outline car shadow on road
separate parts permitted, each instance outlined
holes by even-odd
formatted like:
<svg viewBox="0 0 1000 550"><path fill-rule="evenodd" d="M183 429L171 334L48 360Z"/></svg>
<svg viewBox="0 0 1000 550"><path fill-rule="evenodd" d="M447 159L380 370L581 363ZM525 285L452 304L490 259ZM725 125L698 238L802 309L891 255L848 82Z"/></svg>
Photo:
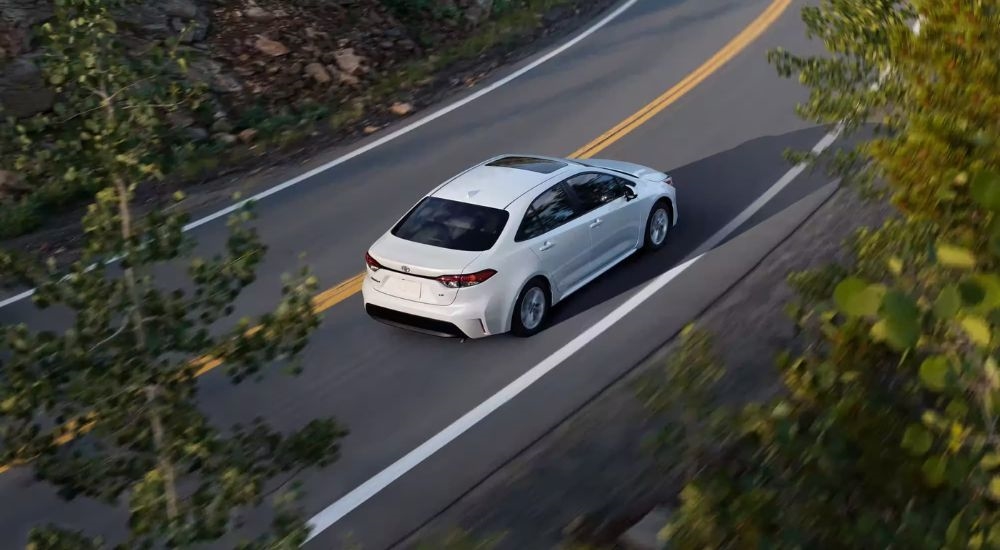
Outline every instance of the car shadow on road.
<svg viewBox="0 0 1000 550"><path fill-rule="evenodd" d="M676 184L680 214L678 225L673 228L666 246L655 253L637 253L568 298L554 309L552 326L562 323L644 285L680 263L703 243L737 216L793 167L782 155L788 149L809 150L828 130L819 126L776 136L761 137L689 164L668 170ZM817 166L803 173L750 220L730 235L731 239L779 212L829 182L829 177Z"/></svg>

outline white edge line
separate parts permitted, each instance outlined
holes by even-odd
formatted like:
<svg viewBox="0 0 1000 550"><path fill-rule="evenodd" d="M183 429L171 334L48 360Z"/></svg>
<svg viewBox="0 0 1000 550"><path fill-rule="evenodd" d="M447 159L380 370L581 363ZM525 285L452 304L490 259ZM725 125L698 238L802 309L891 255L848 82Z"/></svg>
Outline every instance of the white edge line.
<svg viewBox="0 0 1000 550"><path fill-rule="evenodd" d="M237 211L248 203L262 200L359 156L411 132L468 104L490 93L522 76L559 55L601 29L636 4L639 0L628 0L593 25L565 43L511 74L463 98L424 117L344 155L252 196L185 225L182 230L186 232L201 226ZM35 289L30 289L0 301L0 309L34 295ZM104 262L112 263L114 259Z"/></svg>
<svg viewBox="0 0 1000 550"><path fill-rule="evenodd" d="M698 260L700 256L675 267L659 276L617 308L561 348L441 431L365 482L311 518L308 523L311 529L308 541L342 518L438 451L526 389L637 307Z"/></svg>
<svg viewBox="0 0 1000 550"><path fill-rule="evenodd" d="M310 529L308 542L374 496L526 389L628 314L690 267L746 222L801 174L809 165L805 161L793 167L744 210L695 250L685 262L660 275L594 325L441 431L312 517L307 523ZM813 146L811 153L818 155L827 149L840 137L844 128L842 123L838 123ZM919 30L919 19L912 29L918 34Z"/></svg>
<svg viewBox="0 0 1000 550"><path fill-rule="evenodd" d="M745 223L765 205L793 181L808 167L808 163L801 162L789 170L774 184L744 210L702 244L691 256L703 254L713 249L725 240L728 236ZM841 125L837 124L834 129L827 133L811 150L813 155L819 155L833 144L840 136L843 130Z"/></svg>
<svg viewBox="0 0 1000 550"><path fill-rule="evenodd" d="M503 388L423 443L315 515L307 522L310 532L306 543L367 501L518 395L634 310L681 274L756 213L805 170L806 165L802 163L790 169L762 195L719 231L702 244L690 258L654 279L603 318ZM838 124L835 129L826 134L811 150L817 155L832 145L842 131Z"/></svg>

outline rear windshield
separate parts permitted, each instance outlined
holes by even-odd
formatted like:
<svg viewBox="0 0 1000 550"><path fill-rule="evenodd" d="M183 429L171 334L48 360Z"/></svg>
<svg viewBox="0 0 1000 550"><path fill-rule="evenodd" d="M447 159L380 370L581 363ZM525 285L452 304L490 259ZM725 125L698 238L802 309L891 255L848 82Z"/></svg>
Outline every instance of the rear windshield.
<svg viewBox="0 0 1000 550"><path fill-rule="evenodd" d="M426 197L403 219L392 229L392 234L399 238L423 244L464 251L484 251L490 249L497 240L510 215L504 210L491 208L433 197Z"/></svg>

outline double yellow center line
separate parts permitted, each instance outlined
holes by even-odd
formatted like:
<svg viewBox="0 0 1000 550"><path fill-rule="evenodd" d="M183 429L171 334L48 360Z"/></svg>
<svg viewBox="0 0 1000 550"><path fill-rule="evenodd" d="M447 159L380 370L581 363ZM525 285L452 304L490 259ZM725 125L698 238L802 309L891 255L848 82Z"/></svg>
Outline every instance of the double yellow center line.
<svg viewBox="0 0 1000 550"><path fill-rule="evenodd" d="M742 51L769 28L783 13L791 3L791 0L773 0L766 10L759 15L755 20L708 60L674 86L635 113L570 155L570 158L591 158L636 129L688 93ZM363 272L315 295L313 302L317 312L323 312L360 292L365 273ZM67 424L63 434L57 438L56 443L62 445L87 432L93 427L94 419L89 417L85 420ZM193 361L200 366L196 376L200 376L223 364L223 359L212 357L203 357ZM0 465L0 475L10 469L12 465ZM259 329L255 327L251 332Z"/></svg>

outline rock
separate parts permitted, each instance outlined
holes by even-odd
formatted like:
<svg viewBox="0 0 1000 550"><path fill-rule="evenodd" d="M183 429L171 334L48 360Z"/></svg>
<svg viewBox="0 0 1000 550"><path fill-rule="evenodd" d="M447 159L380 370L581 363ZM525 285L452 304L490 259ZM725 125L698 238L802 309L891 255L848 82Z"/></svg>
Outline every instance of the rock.
<svg viewBox="0 0 1000 550"><path fill-rule="evenodd" d="M238 137L239 140L244 143L249 143L255 140L258 132L256 129L251 128L247 128L239 132Z"/></svg>
<svg viewBox="0 0 1000 550"><path fill-rule="evenodd" d="M281 9L277 9L272 12L272 15L276 18L284 18L288 16L287 12Z"/></svg>
<svg viewBox="0 0 1000 550"><path fill-rule="evenodd" d="M664 544L659 538L659 533L671 518L672 514L670 509L656 507L621 536L618 541L622 548L629 550L660 550L664 548Z"/></svg>
<svg viewBox="0 0 1000 550"><path fill-rule="evenodd" d="M385 40L380 42L380 46L384 49L393 49L395 45L393 41L389 40Z"/></svg>
<svg viewBox="0 0 1000 550"><path fill-rule="evenodd" d="M0 200L14 198L30 191L30 187L26 184L21 176L17 173L5 170L0 170Z"/></svg>
<svg viewBox="0 0 1000 550"><path fill-rule="evenodd" d="M214 140L225 145L231 145L235 144L238 140L237 136L235 136L229 133L215 133L212 137Z"/></svg>
<svg viewBox="0 0 1000 550"><path fill-rule="evenodd" d="M305 73L318 83L329 83L332 79L331 75L321 63L312 62L305 66Z"/></svg>
<svg viewBox="0 0 1000 550"><path fill-rule="evenodd" d="M213 123L210 130L215 133L231 133L234 128L231 122L230 122L225 118L217 118Z"/></svg>
<svg viewBox="0 0 1000 550"><path fill-rule="evenodd" d="M243 11L243 16L252 21L259 22L267 22L275 19L275 15L268 11L257 6L253 6Z"/></svg>
<svg viewBox="0 0 1000 550"><path fill-rule="evenodd" d="M378 127L372 126L366 126L363 130L364 133L369 135L374 133L378 131L379 129Z"/></svg>
<svg viewBox="0 0 1000 550"><path fill-rule="evenodd" d="M364 59L356 54L354 52L353 48L345 48L334 52L334 59L340 70L349 75L355 75L361 68L362 63Z"/></svg>
<svg viewBox="0 0 1000 550"><path fill-rule="evenodd" d="M285 55L289 52L289 48L280 42L260 36L253 45L260 52L272 57L277 57Z"/></svg>
<svg viewBox="0 0 1000 550"><path fill-rule="evenodd" d="M170 20L170 26L174 31L179 32L184 31L187 26L187 22L183 19L179 17L172 17Z"/></svg>
<svg viewBox="0 0 1000 550"><path fill-rule="evenodd" d="M180 35L180 41L187 44L204 41L207 37L209 29L209 26L207 21L196 20L194 23L184 28Z"/></svg>
<svg viewBox="0 0 1000 550"><path fill-rule="evenodd" d="M413 40L408 39L404 39L399 41L399 46L408 51L414 51L418 48L416 44Z"/></svg>
<svg viewBox="0 0 1000 550"><path fill-rule="evenodd" d="M195 3L191 0L166 0L163 4L163 10L168 16L189 19L194 19L198 14L198 9Z"/></svg>
<svg viewBox="0 0 1000 550"><path fill-rule="evenodd" d="M306 37L310 39L329 39L329 33L321 31L319 31L312 27L307 27L305 30Z"/></svg>
<svg viewBox="0 0 1000 550"><path fill-rule="evenodd" d="M0 114L0 118L11 116L18 118L27 117L50 110L55 102L55 92L47 88L41 70L30 60L22 58L13 60L0 68Z"/></svg>
<svg viewBox="0 0 1000 550"><path fill-rule="evenodd" d="M221 64L215 61L208 59L200 59L191 63L188 75L193 81L207 85L213 91L217 93L237 93L242 91L243 87L236 78L223 72L223 68Z"/></svg>
<svg viewBox="0 0 1000 550"><path fill-rule="evenodd" d="M360 79L353 75L343 72L344 71L335 70L335 73L340 83L346 84L350 86L356 86L360 84Z"/></svg>
<svg viewBox="0 0 1000 550"><path fill-rule="evenodd" d="M195 122L194 118L187 114L180 111L174 111L166 114L167 119L175 129L180 129L187 128L193 125Z"/></svg>
<svg viewBox="0 0 1000 550"><path fill-rule="evenodd" d="M413 107L410 103L400 102L396 102L390 107L390 111L394 114L398 116L404 116L411 113L413 111Z"/></svg>
<svg viewBox="0 0 1000 550"><path fill-rule="evenodd" d="M52 0L0 0L0 21L5 21L20 27L25 28L33 26L43 22L51 18L54 12Z"/></svg>
<svg viewBox="0 0 1000 550"><path fill-rule="evenodd" d="M201 142L206 140L210 136L209 131L204 128L191 126L185 129L185 136L193 142Z"/></svg>
<svg viewBox="0 0 1000 550"><path fill-rule="evenodd" d="M465 16L468 21L474 25L477 25L489 17L492 11L493 4L493 0L472 0L466 9Z"/></svg>
<svg viewBox="0 0 1000 550"><path fill-rule="evenodd" d="M166 35L171 33L170 25L170 18L164 11L153 5L145 4L138 4L116 9L115 14L115 19L122 23L132 27L146 35Z"/></svg>

